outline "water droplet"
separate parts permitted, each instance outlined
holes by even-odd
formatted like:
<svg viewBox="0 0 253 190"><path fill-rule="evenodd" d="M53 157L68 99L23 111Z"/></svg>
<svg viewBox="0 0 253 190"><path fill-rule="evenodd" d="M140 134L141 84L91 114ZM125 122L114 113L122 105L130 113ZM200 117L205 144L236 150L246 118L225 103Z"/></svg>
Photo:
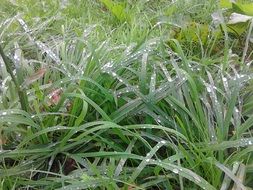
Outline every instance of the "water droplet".
<svg viewBox="0 0 253 190"><path fill-rule="evenodd" d="M166 144L166 141L163 140L159 143L163 144Z"/></svg>
<svg viewBox="0 0 253 190"><path fill-rule="evenodd" d="M248 144L251 145L252 145L252 141L249 141Z"/></svg>
<svg viewBox="0 0 253 190"><path fill-rule="evenodd" d="M114 72L111 73L113 77L116 77L118 75Z"/></svg>
<svg viewBox="0 0 253 190"><path fill-rule="evenodd" d="M151 159L146 159L146 162L149 162L150 160Z"/></svg>
<svg viewBox="0 0 253 190"><path fill-rule="evenodd" d="M176 168L172 170L173 173L178 174L179 173L178 168L177 170Z"/></svg>
<svg viewBox="0 0 253 190"><path fill-rule="evenodd" d="M7 112L2 112L3 117L5 115L7 115Z"/></svg>

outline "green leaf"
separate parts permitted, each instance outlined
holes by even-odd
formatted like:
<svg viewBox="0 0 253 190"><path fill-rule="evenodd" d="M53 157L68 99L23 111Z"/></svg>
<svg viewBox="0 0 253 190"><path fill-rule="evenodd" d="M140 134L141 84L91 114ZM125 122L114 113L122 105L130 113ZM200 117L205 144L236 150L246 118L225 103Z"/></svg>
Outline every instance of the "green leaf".
<svg viewBox="0 0 253 190"><path fill-rule="evenodd" d="M106 7L120 22L129 21L129 17L130 18L126 12L125 7L123 3L116 3L111 0L100 0Z"/></svg>
<svg viewBox="0 0 253 190"><path fill-rule="evenodd" d="M220 7L223 8L232 8L232 4L230 0L220 0Z"/></svg>
<svg viewBox="0 0 253 190"><path fill-rule="evenodd" d="M233 24L242 23L250 21L253 17L242 14L234 13L232 13L230 17L230 21L229 19L228 24Z"/></svg>
<svg viewBox="0 0 253 190"><path fill-rule="evenodd" d="M80 114L76 120L75 122L75 126L79 126L84 120L85 117L87 113L88 107L88 103L85 101L83 101L83 106L82 110Z"/></svg>
<svg viewBox="0 0 253 190"><path fill-rule="evenodd" d="M244 4L238 3L232 3L232 7L233 11L235 11L237 13L244 14L249 16L253 16L253 3Z"/></svg>

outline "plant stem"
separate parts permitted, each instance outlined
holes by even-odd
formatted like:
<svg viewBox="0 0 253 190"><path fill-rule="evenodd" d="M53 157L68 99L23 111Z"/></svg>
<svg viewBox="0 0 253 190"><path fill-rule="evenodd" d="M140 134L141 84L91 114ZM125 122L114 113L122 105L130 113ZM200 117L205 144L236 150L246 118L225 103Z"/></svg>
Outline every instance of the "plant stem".
<svg viewBox="0 0 253 190"><path fill-rule="evenodd" d="M29 110L28 103L28 99L26 94L26 90L25 89L21 89L20 87L20 83L16 78L13 73L12 69L10 68L12 68L12 64L5 54L2 47L1 46L0 44L0 54L6 67L7 71L10 75L17 89L19 98L20 100L21 105L21 109L27 112Z"/></svg>

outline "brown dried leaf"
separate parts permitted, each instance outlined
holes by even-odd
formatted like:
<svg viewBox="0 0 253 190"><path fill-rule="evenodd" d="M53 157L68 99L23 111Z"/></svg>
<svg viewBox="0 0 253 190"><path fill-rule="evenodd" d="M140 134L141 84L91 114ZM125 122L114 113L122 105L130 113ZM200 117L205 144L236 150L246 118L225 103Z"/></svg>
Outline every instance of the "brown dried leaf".
<svg viewBox="0 0 253 190"><path fill-rule="evenodd" d="M46 68L42 68L40 69L35 73L29 77L26 78L24 83L26 84L24 85L29 85L41 78L43 77L46 72Z"/></svg>
<svg viewBox="0 0 253 190"><path fill-rule="evenodd" d="M50 100L49 105L50 107L50 105L54 105L58 104L59 101L61 97L62 92L63 92L61 88L60 88L58 89L57 89L51 92L48 96Z"/></svg>

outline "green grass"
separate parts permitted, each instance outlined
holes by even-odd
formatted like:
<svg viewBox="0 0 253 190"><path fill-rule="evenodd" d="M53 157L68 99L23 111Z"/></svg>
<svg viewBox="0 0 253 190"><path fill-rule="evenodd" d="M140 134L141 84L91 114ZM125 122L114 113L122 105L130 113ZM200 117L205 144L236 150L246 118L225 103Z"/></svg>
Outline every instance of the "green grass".
<svg viewBox="0 0 253 190"><path fill-rule="evenodd" d="M205 1L197 0L171 2L166 0L152 1L129 0L119 1L112 5L108 1L90 0L84 1L70 0L62 7L61 1L41 0L3 1L0 10L0 44L3 49L0 70L0 189L163 189L182 189L231 190L252 189L253 174L253 140L252 131L253 121L251 52L253 48L249 38L250 25L239 37L232 34L224 21L217 29L213 26L211 14L221 9L214 0ZM226 21L226 12L223 12Z"/></svg>

